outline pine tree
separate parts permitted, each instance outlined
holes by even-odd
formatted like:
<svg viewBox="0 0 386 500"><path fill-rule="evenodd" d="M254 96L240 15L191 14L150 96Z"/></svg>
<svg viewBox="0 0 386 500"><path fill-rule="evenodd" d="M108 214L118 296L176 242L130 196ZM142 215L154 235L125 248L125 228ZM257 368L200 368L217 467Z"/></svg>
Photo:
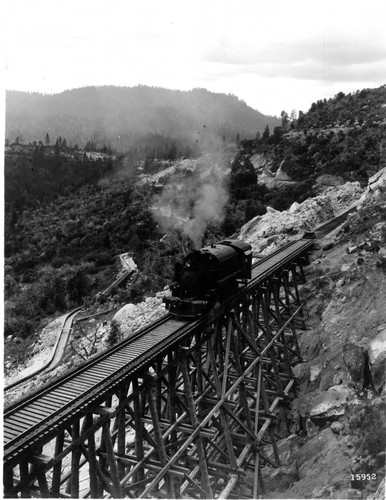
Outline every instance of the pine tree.
<svg viewBox="0 0 386 500"><path fill-rule="evenodd" d="M116 320L112 320L111 322L109 335L108 335L107 339L107 343L109 347L111 347L117 343L120 339L121 335L119 330L119 326Z"/></svg>
<svg viewBox="0 0 386 500"><path fill-rule="evenodd" d="M168 158L170 161L174 161L177 157L177 146L176 141L173 141L169 149L168 154Z"/></svg>
<svg viewBox="0 0 386 500"><path fill-rule="evenodd" d="M270 136L270 132L268 124L267 124L262 136L262 138L264 142L268 142Z"/></svg>
<svg viewBox="0 0 386 500"><path fill-rule="evenodd" d="M287 126L289 120L287 112L283 110L281 113L282 125L283 128L285 129Z"/></svg>

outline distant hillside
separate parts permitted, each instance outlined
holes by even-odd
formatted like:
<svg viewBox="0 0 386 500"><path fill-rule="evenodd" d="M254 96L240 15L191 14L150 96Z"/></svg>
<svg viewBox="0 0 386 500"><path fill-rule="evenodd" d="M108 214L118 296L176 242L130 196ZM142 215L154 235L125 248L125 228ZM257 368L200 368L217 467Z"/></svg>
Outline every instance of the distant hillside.
<svg viewBox="0 0 386 500"><path fill-rule="evenodd" d="M129 88L123 87L104 86L82 88L51 95L13 91L8 91L6 95L6 137L11 143L18 137L19 141L25 143L40 139L46 135L66 137L70 144L83 147L88 141L92 141L100 146L107 145L120 152L126 152L132 148L166 146L174 139L178 146L204 150L217 145L222 142L230 143L235 142L237 134L242 138L253 138L258 131L262 132L267 124L272 128L281 123L276 117L266 116L250 107L234 95L216 94L203 89L196 89L189 91L181 91L143 86Z"/></svg>
<svg viewBox="0 0 386 500"><path fill-rule="evenodd" d="M282 115L282 125L271 130L266 129L259 139L242 141L239 156L241 163L247 158L255 164L265 165L265 170L273 174L280 168L280 172L286 174L288 180L313 182L322 176L336 177L342 181L359 181L362 185L366 185L368 179L385 165L386 151L386 85L373 89L366 89L346 95L341 91L333 98L312 103L310 110L306 113L299 112L299 117L293 121L286 115Z"/></svg>

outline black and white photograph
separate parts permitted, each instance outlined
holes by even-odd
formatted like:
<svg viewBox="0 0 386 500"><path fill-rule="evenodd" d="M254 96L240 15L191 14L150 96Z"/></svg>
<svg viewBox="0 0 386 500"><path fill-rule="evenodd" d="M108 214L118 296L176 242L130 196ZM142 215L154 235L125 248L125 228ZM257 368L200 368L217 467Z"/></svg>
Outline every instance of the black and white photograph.
<svg viewBox="0 0 386 500"><path fill-rule="evenodd" d="M3 0L1 9L3 174L1 182L3 241L2 315L3 341L2 498L284 499L385 500L386 444L386 5L384 0L123 0Z"/></svg>

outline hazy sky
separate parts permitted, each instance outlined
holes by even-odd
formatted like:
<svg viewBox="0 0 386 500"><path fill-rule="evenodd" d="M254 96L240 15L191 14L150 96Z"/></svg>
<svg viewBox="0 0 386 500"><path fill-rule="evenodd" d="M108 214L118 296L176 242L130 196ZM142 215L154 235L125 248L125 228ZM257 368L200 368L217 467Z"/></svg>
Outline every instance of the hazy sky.
<svg viewBox="0 0 386 500"><path fill-rule="evenodd" d="M232 93L263 113L279 115L282 110L289 112L293 109L307 111L314 100L332 97L341 90L346 93L369 87L378 87L386 82L386 0L78 0L6 0L1 32L5 49L5 86L9 89L53 93L89 85L109 85L132 86L140 84L185 90L200 87L216 92Z"/></svg>

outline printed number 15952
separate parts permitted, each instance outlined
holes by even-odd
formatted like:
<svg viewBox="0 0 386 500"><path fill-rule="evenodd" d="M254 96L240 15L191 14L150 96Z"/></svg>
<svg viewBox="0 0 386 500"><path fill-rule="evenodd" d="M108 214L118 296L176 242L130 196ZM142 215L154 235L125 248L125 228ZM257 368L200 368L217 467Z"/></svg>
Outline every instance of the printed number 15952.
<svg viewBox="0 0 386 500"><path fill-rule="evenodd" d="M354 481L354 480L359 481L364 481L375 480L377 479L377 475L374 473L371 474L367 473L368 474L362 473L363 474L356 473L358 474L351 474L351 480Z"/></svg>

